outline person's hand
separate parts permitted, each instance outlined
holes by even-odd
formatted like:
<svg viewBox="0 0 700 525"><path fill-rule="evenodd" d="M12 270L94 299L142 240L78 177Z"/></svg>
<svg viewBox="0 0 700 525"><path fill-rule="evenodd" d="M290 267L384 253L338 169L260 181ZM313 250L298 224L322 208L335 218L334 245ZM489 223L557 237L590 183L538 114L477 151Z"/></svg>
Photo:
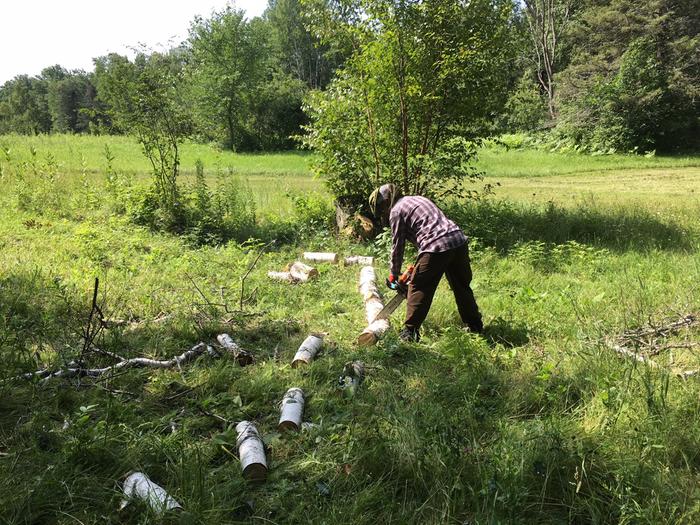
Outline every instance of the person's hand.
<svg viewBox="0 0 700 525"><path fill-rule="evenodd" d="M386 280L386 284L389 289L393 290L397 290L398 288L399 282L399 278L394 274L392 272Z"/></svg>

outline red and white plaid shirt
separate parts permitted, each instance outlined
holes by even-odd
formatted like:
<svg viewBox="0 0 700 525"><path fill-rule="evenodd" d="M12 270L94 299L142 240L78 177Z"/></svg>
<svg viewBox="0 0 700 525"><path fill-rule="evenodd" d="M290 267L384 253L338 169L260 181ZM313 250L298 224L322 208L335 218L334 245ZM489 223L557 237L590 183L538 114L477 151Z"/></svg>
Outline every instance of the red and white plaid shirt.
<svg viewBox="0 0 700 525"><path fill-rule="evenodd" d="M391 267L391 273L398 276L400 274L403 260L406 239L415 245L419 251L419 255L425 253L445 252L460 246L467 242L467 238L457 225L446 217L444 213L429 199L419 196L406 196L399 199L392 208L390 214L390 223L393 241L390 263Z"/></svg>

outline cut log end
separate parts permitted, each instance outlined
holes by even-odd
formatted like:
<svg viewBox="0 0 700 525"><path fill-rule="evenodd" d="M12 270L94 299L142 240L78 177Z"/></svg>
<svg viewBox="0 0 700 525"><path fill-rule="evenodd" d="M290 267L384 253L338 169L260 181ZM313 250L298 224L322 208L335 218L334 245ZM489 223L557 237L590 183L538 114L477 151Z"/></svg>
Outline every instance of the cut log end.
<svg viewBox="0 0 700 525"><path fill-rule="evenodd" d="M288 270L292 277L294 279L301 282L305 282L316 278L320 275L317 269L306 264L302 262L297 261L290 266Z"/></svg>
<svg viewBox="0 0 700 525"><path fill-rule="evenodd" d="M364 332L357 338L357 343L362 346L373 346L378 342L379 338L378 336L371 332Z"/></svg>
<svg viewBox="0 0 700 525"><path fill-rule="evenodd" d="M309 335L302 343L296 353L291 364L292 368L297 368L300 364L308 365L322 348L324 343L322 335Z"/></svg>
<svg viewBox="0 0 700 525"><path fill-rule="evenodd" d="M280 432L291 431L297 431L299 430L299 426L293 422L291 421L283 421L278 424L278 429Z"/></svg>
<svg viewBox="0 0 700 525"><path fill-rule="evenodd" d="M260 463L252 463L246 467L243 471L243 477L249 481L256 482L261 482L266 480L267 474L267 467Z"/></svg>

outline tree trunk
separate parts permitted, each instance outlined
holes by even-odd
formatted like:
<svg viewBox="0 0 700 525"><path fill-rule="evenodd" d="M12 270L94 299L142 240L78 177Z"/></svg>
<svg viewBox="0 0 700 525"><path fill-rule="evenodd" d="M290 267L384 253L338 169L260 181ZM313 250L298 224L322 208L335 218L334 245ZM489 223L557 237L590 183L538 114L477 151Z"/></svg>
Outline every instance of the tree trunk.
<svg viewBox="0 0 700 525"><path fill-rule="evenodd" d="M363 298L365 305L366 316L368 325L358 338L358 344L366 346L374 345L379 340L389 327L389 320L379 320L375 321L376 317L384 306L381 296L376 285L376 275L373 266L364 266L360 273L360 277L359 290Z"/></svg>

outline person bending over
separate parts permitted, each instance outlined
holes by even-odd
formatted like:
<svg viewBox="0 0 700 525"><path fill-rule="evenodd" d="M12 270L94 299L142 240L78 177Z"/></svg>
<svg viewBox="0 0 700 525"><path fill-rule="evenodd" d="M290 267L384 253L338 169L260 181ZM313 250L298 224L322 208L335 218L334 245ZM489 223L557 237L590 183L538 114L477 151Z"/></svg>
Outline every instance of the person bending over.
<svg viewBox="0 0 700 525"><path fill-rule="evenodd" d="M408 289L405 326L398 336L405 341L420 341L420 328L428 313L436 290L444 273L453 292L462 321L470 331L479 333L483 332L483 322L471 286L472 274L468 252L468 239L458 226L446 216L430 199L420 196L403 196L394 184L384 184L371 194L369 202L372 213L384 223L389 223L392 235L391 267L387 285L394 290L401 272L406 241L413 243L419 251L418 257Z"/></svg>

